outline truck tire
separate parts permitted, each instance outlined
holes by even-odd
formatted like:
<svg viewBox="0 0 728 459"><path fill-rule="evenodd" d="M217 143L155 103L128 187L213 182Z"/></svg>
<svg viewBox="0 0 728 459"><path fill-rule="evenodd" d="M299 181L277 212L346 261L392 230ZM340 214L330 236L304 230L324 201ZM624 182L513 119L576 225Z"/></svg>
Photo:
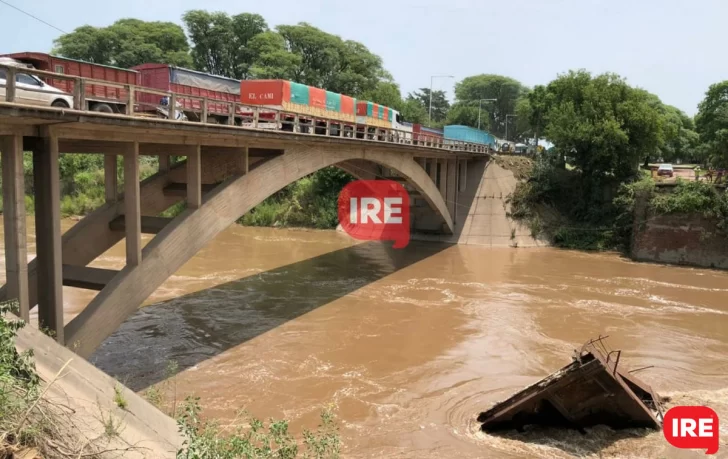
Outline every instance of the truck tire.
<svg viewBox="0 0 728 459"><path fill-rule="evenodd" d="M103 103L99 103L101 104L95 104L91 109L91 111L105 113L114 113L114 111L110 105Z"/></svg>
<svg viewBox="0 0 728 459"><path fill-rule="evenodd" d="M60 100L55 100L51 105L52 107L65 108L70 108L67 102L63 100L59 99Z"/></svg>

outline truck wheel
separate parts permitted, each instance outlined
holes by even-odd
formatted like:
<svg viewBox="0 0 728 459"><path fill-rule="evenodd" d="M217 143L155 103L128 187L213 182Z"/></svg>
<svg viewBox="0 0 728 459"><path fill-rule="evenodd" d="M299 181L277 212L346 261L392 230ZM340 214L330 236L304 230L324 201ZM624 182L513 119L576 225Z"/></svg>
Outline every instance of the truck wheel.
<svg viewBox="0 0 728 459"><path fill-rule="evenodd" d="M53 107L66 108L70 108L67 102L59 99L59 100L54 101L51 105Z"/></svg>
<svg viewBox="0 0 728 459"><path fill-rule="evenodd" d="M102 103L94 105L91 109L91 111L105 113L115 113L110 105L103 103Z"/></svg>

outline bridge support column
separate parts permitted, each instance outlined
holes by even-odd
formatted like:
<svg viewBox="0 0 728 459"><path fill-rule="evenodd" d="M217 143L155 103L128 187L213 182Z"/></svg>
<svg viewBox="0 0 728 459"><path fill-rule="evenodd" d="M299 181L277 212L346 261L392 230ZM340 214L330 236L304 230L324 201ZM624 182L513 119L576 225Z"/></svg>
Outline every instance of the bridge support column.
<svg viewBox="0 0 728 459"><path fill-rule="evenodd" d="M105 199L107 203L116 202L118 197L117 161L117 155L104 155L104 173L105 195Z"/></svg>
<svg viewBox="0 0 728 459"><path fill-rule="evenodd" d="M459 163L459 180L458 178L459 186L458 191L461 192L465 191L466 187L467 167L467 160L460 160Z"/></svg>
<svg viewBox="0 0 728 459"><path fill-rule="evenodd" d="M7 294L6 299L17 299L19 303L19 316L24 320L29 321L29 296L27 258L26 219L24 191L23 150L23 135L0 136L0 148L2 152L2 176L5 259Z"/></svg>
<svg viewBox="0 0 728 459"><path fill-rule="evenodd" d="M440 166L439 171L439 191L443 198L447 207L448 204L447 199L447 171L448 161L440 159L438 162Z"/></svg>
<svg viewBox="0 0 728 459"><path fill-rule="evenodd" d="M430 178L434 184L437 184L437 168L438 160L434 158L429 160L430 166L429 174Z"/></svg>
<svg viewBox="0 0 728 459"><path fill-rule="evenodd" d="M201 147L198 145L196 146L189 147L190 151L187 156L187 207L191 209L196 209L200 207L202 202L201 187Z"/></svg>
<svg viewBox="0 0 728 459"><path fill-rule="evenodd" d="M165 172L169 170L170 168L170 156L168 155L159 155L158 160L159 164L158 171L161 172Z"/></svg>
<svg viewBox="0 0 728 459"><path fill-rule="evenodd" d="M140 264L142 258L141 251L141 226L140 203L139 160L139 146L138 142L133 142L128 144L128 148L124 155L124 184L125 226L126 236L125 240L126 246L126 264L132 266L136 266Z"/></svg>
<svg viewBox="0 0 728 459"><path fill-rule="evenodd" d="M454 224L456 220L457 205L456 201L457 189L457 159L447 160L447 181L446 194L445 198L447 207Z"/></svg>
<svg viewBox="0 0 728 459"><path fill-rule="evenodd" d="M49 330L60 344L64 344L64 331L62 277L62 241L60 223L60 186L58 137L47 129L41 142L33 151L33 162L35 197L35 212L37 267L37 295L39 328Z"/></svg>

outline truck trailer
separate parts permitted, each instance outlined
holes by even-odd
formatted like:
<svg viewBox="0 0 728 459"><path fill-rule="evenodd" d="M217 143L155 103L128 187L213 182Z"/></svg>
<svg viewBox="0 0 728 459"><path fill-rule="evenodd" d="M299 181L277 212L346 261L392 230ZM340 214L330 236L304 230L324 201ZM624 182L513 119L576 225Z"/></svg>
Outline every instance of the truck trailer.
<svg viewBox="0 0 728 459"><path fill-rule="evenodd" d="M23 52L2 55L1 57L8 57L31 66L38 70L105 81L125 85L139 85L139 73L133 70L97 64L36 52ZM85 88L85 110L109 113L126 113L129 95L127 90L108 86L101 84L87 84ZM69 80L49 77L42 78L48 84L66 93L73 94L75 83Z"/></svg>

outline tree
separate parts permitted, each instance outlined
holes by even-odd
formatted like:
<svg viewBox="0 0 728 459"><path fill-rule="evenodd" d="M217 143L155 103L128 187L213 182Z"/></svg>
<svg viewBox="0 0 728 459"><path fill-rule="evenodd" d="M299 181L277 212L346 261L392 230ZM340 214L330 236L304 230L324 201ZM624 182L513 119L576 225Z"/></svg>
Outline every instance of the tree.
<svg viewBox="0 0 728 459"><path fill-rule="evenodd" d="M282 25L277 27L277 31L283 37L287 51L299 57L300 65L293 71L293 79L298 82L359 98L375 90L380 81L392 81L391 76L383 68L381 58L370 52L363 44L353 41L344 41L338 36L327 33L306 23L300 23L296 25Z"/></svg>
<svg viewBox="0 0 728 459"><path fill-rule="evenodd" d="M432 98L431 103L432 109L431 113L432 117L431 121L436 123L443 122L446 118L450 108L450 104L446 97L446 93L441 90L434 90L432 93ZM430 109L430 88L421 88L420 90L409 94L408 97L420 102L427 112L429 117Z"/></svg>
<svg viewBox="0 0 728 459"><path fill-rule="evenodd" d="M461 102L457 102L449 109L446 120L446 124L451 125L464 125L474 127L478 127L478 121L479 111L478 106L474 107L470 104ZM485 110L480 110L481 122L481 129L487 126L489 118L489 113Z"/></svg>
<svg viewBox="0 0 728 459"><path fill-rule="evenodd" d="M364 99L389 107L401 112L404 105L401 95L399 85L393 82L380 81L374 90L364 95Z"/></svg>
<svg viewBox="0 0 728 459"><path fill-rule="evenodd" d="M702 149L705 153L707 160L716 167L724 167L728 165L728 80L710 86L703 101L699 104L695 122L696 129L700 136L700 140L703 144Z"/></svg>
<svg viewBox="0 0 728 459"><path fill-rule="evenodd" d="M258 35L268 31L268 27L263 17L256 14L244 13L233 16L220 12L211 13L203 10L192 10L185 13L182 18L193 44L191 55L196 69L213 74L239 79L247 79L251 77L251 68L255 65L256 51L251 43Z"/></svg>
<svg viewBox="0 0 728 459"><path fill-rule="evenodd" d="M62 35L54 41L53 53L66 57L106 65L112 65L125 68L131 67L144 63L163 63L181 66L190 66L192 62L189 53L189 45L183 30L179 25L169 22L147 22L136 19L121 19L107 27L98 28L87 25L76 28L73 32Z"/></svg>
<svg viewBox="0 0 728 459"><path fill-rule="evenodd" d="M507 116L505 115L516 114L517 100L528 93L528 89L515 79L499 75L483 74L465 78L455 85L456 104L473 107L477 113L481 99L497 99L493 102L483 102L481 114L481 128L486 129L497 137L505 137ZM477 127L477 116L474 124L468 124L473 127ZM510 129L512 121L508 120ZM487 123L485 116L487 111Z"/></svg>
<svg viewBox="0 0 728 459"><path fill-rule="evenodd" d="M286 48L285 41L281 35L273 31L267 31L257 35L251 39L248 45L254 58L252 66L250 68L250 76L254 79L293 79L297 68L302 64L301 56L291 53Z"/></svg>
<svg viewBox="0 0 728 459"><path fill-rule="evenodd" d="M653 152L659 147L661 131L660 115L651 103L649 93L630 87L619 75L605 74L594 77L587 71L571 71L551 82L546 88L544 117L546 121L544 133L575 167L591 190L599 192L598 185L610 177L620 181L628 180L636 175L639 162L646 152Z"/></svg>
<svg viewBox="0 0 728 459"><path fill-rule="evenodd" d="M409 122L419 124L423 124L427 123L428 114L426 110L422 105L421 102L412 98L408 98L403 102L403 107L401 113L404 119Z"/></svg>

